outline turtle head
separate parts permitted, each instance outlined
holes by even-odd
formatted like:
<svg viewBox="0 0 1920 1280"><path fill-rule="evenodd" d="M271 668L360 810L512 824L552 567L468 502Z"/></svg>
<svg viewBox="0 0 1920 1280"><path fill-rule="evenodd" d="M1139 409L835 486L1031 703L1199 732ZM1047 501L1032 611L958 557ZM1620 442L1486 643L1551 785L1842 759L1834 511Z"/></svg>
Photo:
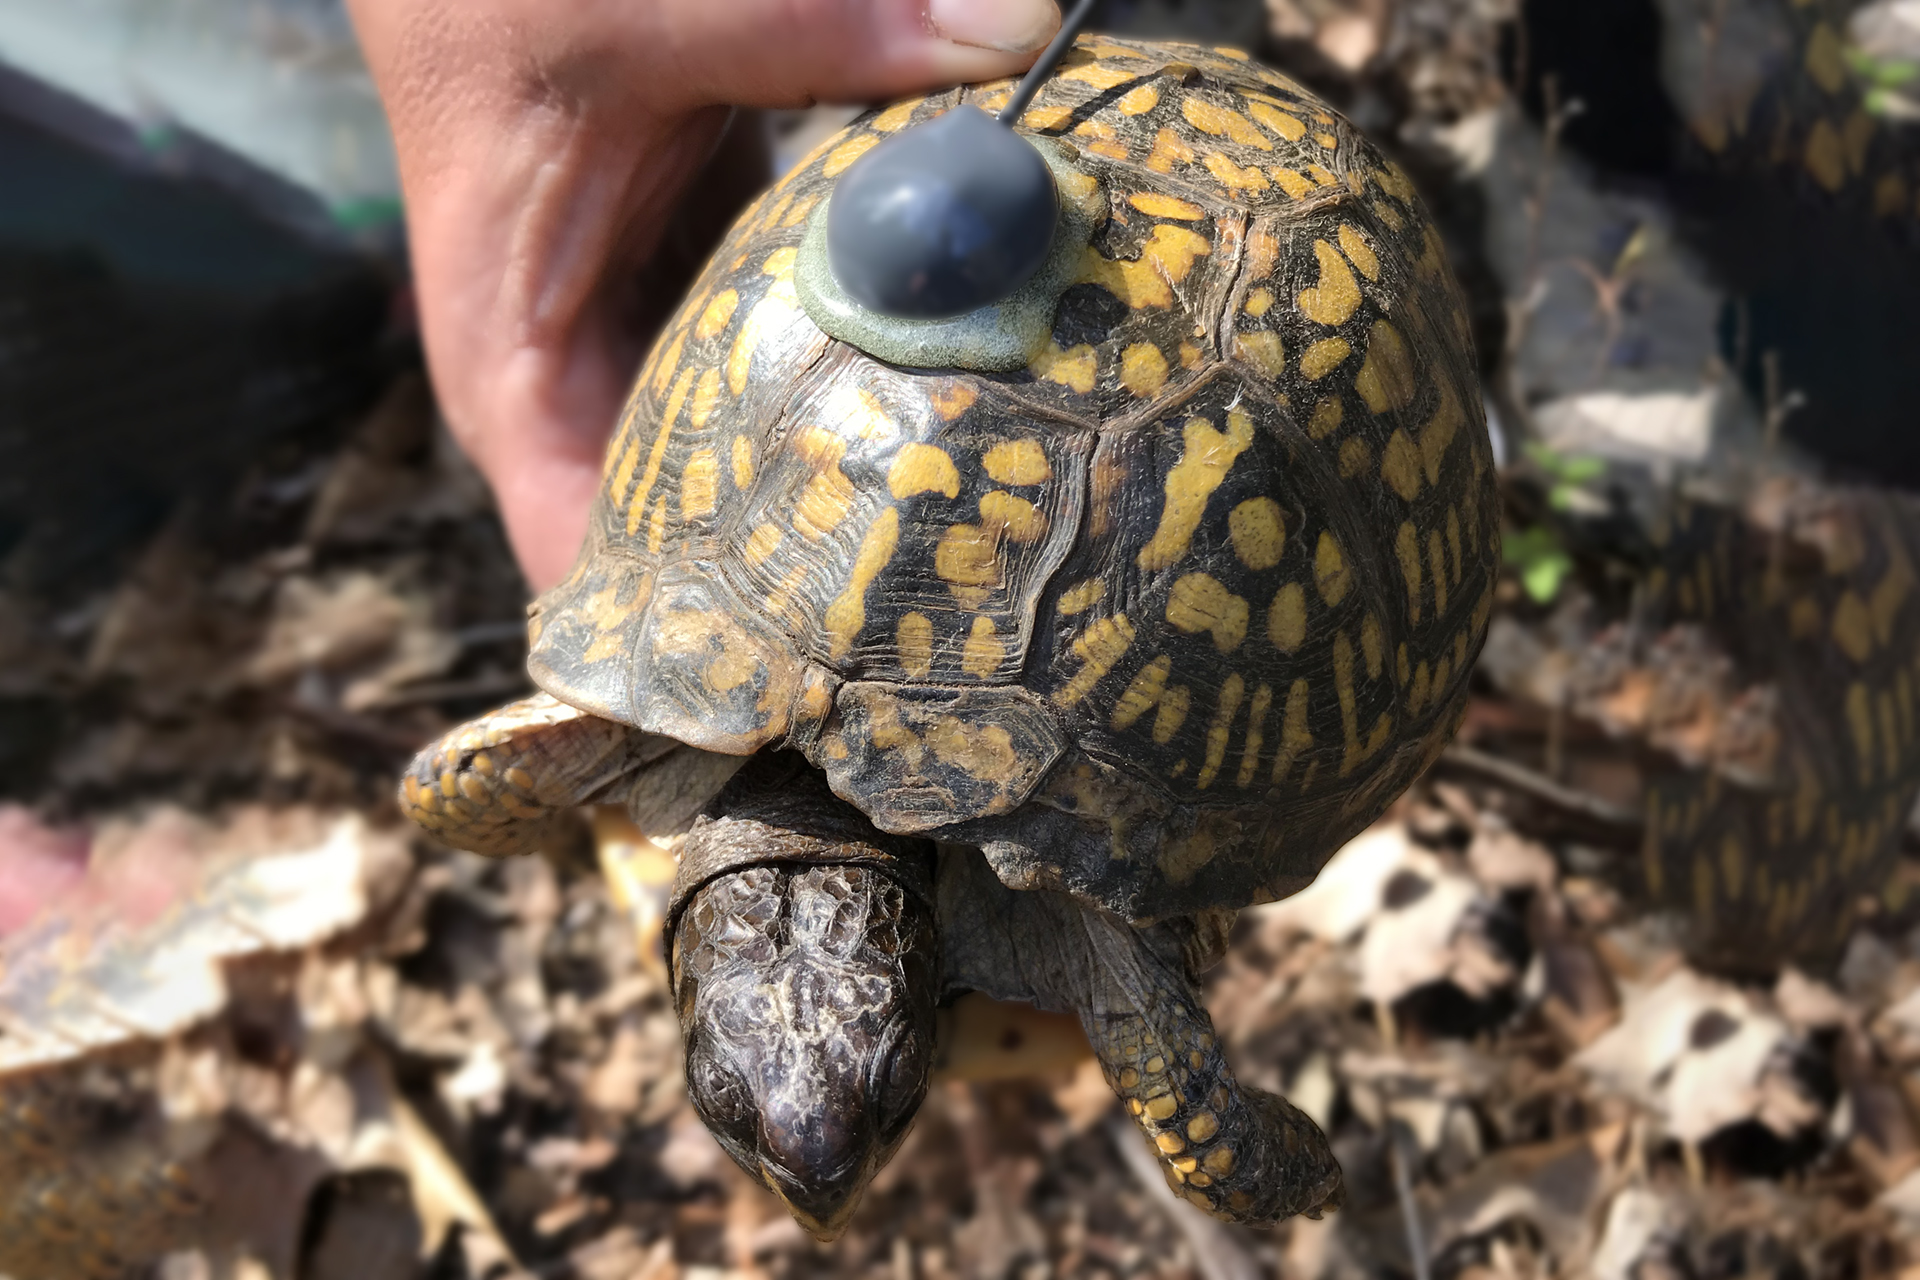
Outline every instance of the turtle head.
<svg viewBox="0 0 1920 1280"><path fill-rule="evenodd" d="M769 1187L810 1234L827 1241L843 1232L867 1184L901 1142L925 1093L933 1056L936 945L931 910L884 871L862 864L776 864L717 876L686 903L674 935L674 963L689 1092L709 1129L738 1164Z"/></svg>

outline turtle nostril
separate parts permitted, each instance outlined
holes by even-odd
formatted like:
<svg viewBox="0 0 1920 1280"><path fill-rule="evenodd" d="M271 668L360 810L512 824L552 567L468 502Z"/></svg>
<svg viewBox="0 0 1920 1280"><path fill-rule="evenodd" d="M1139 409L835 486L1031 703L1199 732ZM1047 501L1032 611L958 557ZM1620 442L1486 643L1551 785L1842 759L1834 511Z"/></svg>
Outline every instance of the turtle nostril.
<svg viewBox="0 0 1920 1280"><path fill-rule="evenodd" d="M932 319L959 315L1007 297L1034 275L1049 254L1058 213L1058 196L1051 171L1033 148L977 108L964 105L899 134L867 153L839 180L827 212L827 259L836 281L850 298L872 311L903 318Z"/></svg>

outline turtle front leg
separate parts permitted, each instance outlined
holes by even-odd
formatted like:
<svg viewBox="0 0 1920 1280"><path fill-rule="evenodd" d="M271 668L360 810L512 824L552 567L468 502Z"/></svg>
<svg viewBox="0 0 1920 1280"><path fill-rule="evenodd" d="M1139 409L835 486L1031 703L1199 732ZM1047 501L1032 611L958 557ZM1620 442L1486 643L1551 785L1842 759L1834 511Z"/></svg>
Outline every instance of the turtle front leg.
<svg viewBox="0 0 1920 1280"><path fill-rule="evenodd" d="M1083 907L1082 916L1093 963L1091 998L1080 1010L1083 1025L1108 1081L1151 1144L1174 1192L1217 1218L1246 1225L1267 1225L1293 1215L1337 1208L1342 1198L1341 1172L1324 1135L1310 1118L1282 1097L1237 1083L1194 983L1170 934L1177 925L1139 931Z"/></svg>
<svg viewBox="0 0 1920 1280"><path fill-rule="evenodd" d="M904 1138L926 1090L932 1062L938 957L931 887L933 848L925 842L885 835L828 791L823 778L795 757L758 757L726 788L685 840L669 916L672 975L683 1036L688 1092L711 1132L737 1164L778 1196L803 1228L822 1241L844 1231L867 1185Z"/></svg>
<svg viewBox="0 0 1920 1280"><path fill-rule="evenodd" d="M584 712L545 694L536 693L456 728L416 755L400 782L399 801L404 814L451 846L495 857L539 852L558 839L567 811L588 803L624 803L645 831L656 833L680 829L740 765L742 758L712 754Z"/></svg>

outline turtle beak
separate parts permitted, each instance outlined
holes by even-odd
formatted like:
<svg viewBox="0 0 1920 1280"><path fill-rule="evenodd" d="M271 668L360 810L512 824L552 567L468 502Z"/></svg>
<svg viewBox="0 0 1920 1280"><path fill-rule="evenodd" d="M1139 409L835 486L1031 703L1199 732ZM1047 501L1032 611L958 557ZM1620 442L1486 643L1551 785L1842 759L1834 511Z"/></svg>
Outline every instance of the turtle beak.
<svg viewBox="0 0 1920 1280"><path fill-rule="evenodd" d="M832 1242L844 1232L859 1204L871 1171L865 1162L854 1162L838 1176L824 1179L812 1174L803 1182L785 1169L762 1158L760 1165L761 1178L803 1230L822 1243Z"/></svg>

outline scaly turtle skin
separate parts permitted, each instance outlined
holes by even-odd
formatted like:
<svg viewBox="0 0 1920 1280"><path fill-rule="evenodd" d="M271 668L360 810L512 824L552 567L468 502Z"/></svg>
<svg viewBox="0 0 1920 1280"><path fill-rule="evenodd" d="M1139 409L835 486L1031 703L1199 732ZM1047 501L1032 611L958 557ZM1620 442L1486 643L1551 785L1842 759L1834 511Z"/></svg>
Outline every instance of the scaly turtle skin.
<svg viewBox="0 0 1920 1280"><path fill-rule="evenodd" d="M806 227L839 174L884 136L966 101L992 109L1006 82L905 101L860 119L806 160L742 216L643 368L606 460L606 482L576 569L534 608L530 667L543 694L459 730L421 755L402 787L407 810L448 841L499 853L537 849L552 812L571 803L624 801L648 830L680 830L700 788L719 795L685 840L673 923L673 957L693 1098L725 1146L820 1235L837 1232L926 1087L931 1002L965 986L1075 1011L1178 1191L1218 1217L1263 1223L1334 1200L1339 1173L1317 1128L1282 1100L1233 1083L1192 979L1216 948L1218 914L1297 891L1435 757L1456 726L1491 608L1500 545L1488 447L1465 317L1434 233L1408 181L1350 126L1288 79L1225 50L1083 37L1023 118L1020 132L1063 143L1062 195L1093 224L1092 241L1028 367L1009 374L897 367L826 336L801 308L794 275Z"/></svg>

